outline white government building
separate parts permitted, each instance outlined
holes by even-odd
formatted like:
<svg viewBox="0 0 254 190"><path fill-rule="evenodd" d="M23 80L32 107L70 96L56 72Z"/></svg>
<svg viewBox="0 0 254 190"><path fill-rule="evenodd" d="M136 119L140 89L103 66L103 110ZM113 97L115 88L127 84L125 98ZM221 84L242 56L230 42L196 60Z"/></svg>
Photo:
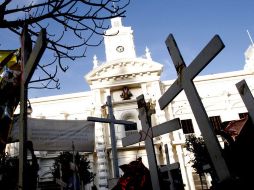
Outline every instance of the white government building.
<svg viewBox="0 0 254 190"><path fill-rule="evenodd" d="M31 117L36 118L68 120L86 120L88 116L99 117L105 116L100 107L106 103L107 96L111 95L114 114L115 118L121 120L125 120L137 122L137 128L126 128L122 125L115 125L118 160L119 165L128 163L134 160L138 157L142 157L143 162L148 168L147 155L143 142L126 147L122 147L122 138L140 130L141 126L138 116L136 97L143 94L147 102L150 101L155 107L156 112L152 117L152 125L154 126L177 117L181 120L182 128L169 134L154 138L155 149L158 165L166 164L166 156L163 148L166 143L169 149L170 163L179 162L183 181L186 190L192 190L197 189L197 185L194 179L195 175L190 162L190 156L185 147L185 135L191 133L195 133L199 135L200 131L185 95L182 91L164 110L160 110L158 100L167 89L173 84L174 80L161 81L161 76L163 69L163 65L153 60L148 49L146 47L145 57L139 57L136 55L132 29L122 25L121 18L115 18L111 20L111 28L107 30L104 38L106 57L106 62L100 65L95 55L93 62L94 67L84 78L90 87L91 91L30 99L33 110ZM238 71L201 76L196 77L194 81L207 113L216 128L220 122L238 119L240 114L247 112L243 102L235 86L236 83L245 79L251 90L254 91L254 45L252 44L245 52L246 63L243 69ZM95 147L94 152L87 154L92 164L93 172L97 173L95 183L99 189L108 189L109 181L112 177L113 169L110 136L110 131L108 125L96 122L95 127ZM40 181L47 181L52 177L49 169L52 163L52 157L57 156L56 152L48 151L37 152L41 168L39 172ZM124 87L127 87L132 94L130 100L124 100L121 96ZM118 35L110 35L118 32ZM118 169L121 175L122 170Z"/></svg>

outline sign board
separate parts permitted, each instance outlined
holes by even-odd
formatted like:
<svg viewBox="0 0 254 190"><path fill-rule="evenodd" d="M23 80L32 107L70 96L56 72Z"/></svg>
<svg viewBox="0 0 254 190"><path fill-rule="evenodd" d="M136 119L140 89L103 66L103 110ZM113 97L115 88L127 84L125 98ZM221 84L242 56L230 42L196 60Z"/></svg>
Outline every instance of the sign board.
<svg viewBox="0 0 254 190"><path fill-rule="evenodd" d="M94 122L83 120L62 120L40 119L28 118L27 124L27 128L28 140L33 141L34 150L39 151L69 151L73 150L72 145L72 141L75 147L75 151L84 152L94 152L94 138L95 140ZM12 142L18 141L19 126L18 128L19 123L18 118L14 123L12 131L10 135Z"/></svg>

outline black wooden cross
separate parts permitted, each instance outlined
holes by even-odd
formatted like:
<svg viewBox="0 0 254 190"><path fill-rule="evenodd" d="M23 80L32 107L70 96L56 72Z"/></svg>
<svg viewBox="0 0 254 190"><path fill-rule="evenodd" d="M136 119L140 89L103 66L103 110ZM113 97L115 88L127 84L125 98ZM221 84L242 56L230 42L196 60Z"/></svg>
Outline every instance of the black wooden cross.
<svg viewBox="0 0 254 190"><path fill-rule="evenodd" d="M176 170L180 168L180 166L179 162L176 162L172 164L170 164L169 156L168 152L168 148L167 144L164 145L165 149L165 152L167 161L167 165L160 167L160 172L167 172L168 176L168 179L167 179L163 181L168 181L169 183L169 189L172 190L176 190L177 188L175 186L174 180L172 174L171 175L172 171L172 170ZM181 182L183 181L181 180L180 180ZM181 177L183 176L178 176ZM182 184L177 184L180 185Z"/></svg>
<svg viewBox="0 0 254 190"><path fill-rule="evenodd" d="M249 117L251 118L253 124L254 122L254 99L252 94L245 80L243 80L239 82L236 85L236 86L241 97L249 113Z"/></svg>
<svg viewBox="0 0 254 190"><path fill-rule="evenodd" d="M166 41L167 48L175 66L178 76L178 78L162 96L159 100L160 108L163 109L183 90L184 90L190 105L203 137L207 148L214 166L219 182L230 178L230 173L225 161L222 155L222 151L220 145L216 136L214 132L210 121L193 82L193 80L225 46L218 35L215 35L213 38L187 68L186 66L172 34L170 34Z"/></svg>
<svg viewBox="0 0 254 190"><path fill-rule="evenodd" d="M151 116L143 95L139 95L141 96L137 97L137 101L139 112L139 119L141 120L142 130L141 132L128 136L122 139L122 143L124 147L130 145L143 141L145 141L145 147L147 154L148 161L151 178L153 189L154 190L160 190L159 177L158 173L158 169L155 152L154 147L153 138L176 130L180 129L181 127L179 119L175 119L161 124L154 127L151 126Z"/></svg>
<svg viewBox="0 0 254 190"><path fill-rule="evenodd" d="M26 190L25 184L28 183L27 180L28 179L26 174L27 152L26 144L27 140L27 108L28 84L33 74L35 69L41 58L45 50L46 46L46 30L42 29L35 44L34 48L32 48L32 43L30 35L29 35L27 26L25 26L22 32L21 41L21 68L22 73L21 77L20 98L20 116L19 139L19 190Z"/></svg>
<svg viewBox="0 0 254 190"><path fill-rule="evenodd" d="M114 173L113 177L115 178L119 178L119 170L118 163L117 148L115 134L115 128L114 124L131 125L136 125L136 123L134 122L122 120L116 120L114 116L113 111L112 105L111 96L107 96L107 101L106 106L108 107L109 117L110 118L103 118L91 117L87 117L87 121L91 121L103 123L109 123L110 125L111 143L112 150L113 164Z"/></svg>

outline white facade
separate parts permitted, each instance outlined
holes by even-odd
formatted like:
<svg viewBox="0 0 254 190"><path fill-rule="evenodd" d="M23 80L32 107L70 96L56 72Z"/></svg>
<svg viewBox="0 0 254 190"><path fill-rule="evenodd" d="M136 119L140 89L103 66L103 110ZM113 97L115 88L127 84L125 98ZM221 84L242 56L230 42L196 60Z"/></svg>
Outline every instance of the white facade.
<svg viewBox="0 0 254 190"><path fill-rule="evenodd" d="M185 95L182 91L164 110L160 110L158 100L161 96L171 85L175 81L161 81L160 78L163 68L162 64L153 61L148 48L146 51L146 58L139 58L136 56L134 43L133 32L130 27L123 27L120 17L112 20L112 28L106 31L105 41L106 63L100 65L96 57L94 57L94 68L85 77L92 91L32 99L30 99L33 109L32 117L38 118L55 119L72 119L85 120L88 116L99 117L105 116L101 110L101 106L106 103L107 96L111 95L114 113L116 119L133 121L137 122L137 130L126 131L123 125L115 125L117 144L119 165L128 163L134 160L138 157L142 157L143 162L148 168L147 157L143 142L127 147L122 147L121 140L125 136L142 129L138 117L136 97L143 94L147 102L149 101L155 104L156 114L152 115L152 124L153 126L175 118L179 118L183 120L191 119L195 133L200 135L200 132ZM239 119L239 113L243 113L247 111L236 89L235 84L245 78L251 90L254 91L254 47L250 46L246 53L246 66L244 70L197 77L194 81L205 108L209 117L216 116L220 116L222 122L237 119ZM170 163L179 162L186 190L191 190L195 189L189 155L184 147L185 137L182 129L169 134L166 134L154 139L155 149L158 165L166 164L166 160L163 147L165 143L169 145ZM89 153L89 157L93 164L93 168L96 173L96 184L99 189L107 189L112 175L112 159L110 137L110 131L107 124L95 123L95 149L93 153ZM122 90L126 85L133 95L130 100L124 100L120 97ZM50 175L47 169L40 170L40 177L45 178ZM48 158L51 152L40 152L40 158Z"/></svg>

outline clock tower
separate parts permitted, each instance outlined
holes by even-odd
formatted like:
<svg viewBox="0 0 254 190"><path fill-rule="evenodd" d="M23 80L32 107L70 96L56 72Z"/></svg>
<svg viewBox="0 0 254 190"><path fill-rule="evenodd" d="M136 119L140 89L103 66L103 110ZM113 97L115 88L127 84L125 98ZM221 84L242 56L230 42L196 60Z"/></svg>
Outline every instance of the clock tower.
<svg viewBox="0 0 254 190"><path fill-rule="evenodd" d="M104 40L106 56L106 61L108 62L114 60L126 58L136 58L133 35L133 30L129 27L123 27L121 17L118 17L116 18L111 19L111 28L106 31L105 33Z"/></svg>

